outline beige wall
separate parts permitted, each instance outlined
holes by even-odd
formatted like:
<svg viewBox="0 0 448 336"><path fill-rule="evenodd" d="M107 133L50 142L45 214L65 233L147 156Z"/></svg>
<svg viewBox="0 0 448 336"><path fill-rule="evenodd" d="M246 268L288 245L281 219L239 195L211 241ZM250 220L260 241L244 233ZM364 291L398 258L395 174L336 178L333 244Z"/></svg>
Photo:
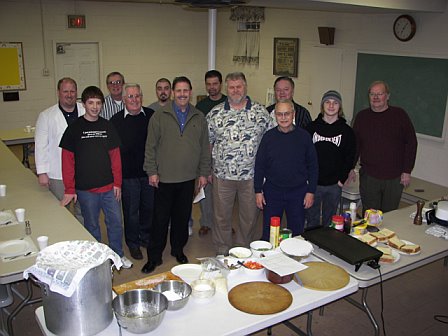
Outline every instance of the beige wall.
<svg viewBox="0 0 448 336"><path fill-rule="evenodd" d="M204 94L203 75L207 68L207 11L193 11L170 5L43 0L46 56L51 77L43 77L41 73L44 66L39 0L0 0L0 41L23 41L24 47L27 90L20 92L20 102L0 102L0 129L19 127L34 123L39 112L56 101L53 56L53 41L100 41L100 64L102 80L108 72L116 70L123 72L128 82L140 82L145 94L145 103L151 103L155 98L153 88L155 79L165 76L171 79L178 75L187 75L193 82L194 95ZM313 48L320 45L317 30L318 26L336 26L335 45L322 48L337 48L343 50L342 75L340 81L346 115L350 121L352 115L356 70L356 52L362 51L395 54L431 56L448 58L448 45L445 40L448 29L448 8L443 14L425 13L413 13L418 26L416 35L412 41L405 43L397 41L392 34L392 23L398 14L385 14L375 15L266 9L266 21L262 24L260 62L259 67L234 65L232 61L232 54L236 38L236 24L229 20L229 10L218 10L217 45L216 67L224 74L236 70L245 72L249 86L249 95L254 99L264 103L267 88L271 87L275 78L272 74L272 49L274 37L300 37L299 66L299 75L296 81L295 99L305 106L311 99L312 88ZM418 158L413 175L448 187L448 141L437 142L419 138ZM66 15L75 13L87 15L87 30L67 30L66 25Z"/></svg>

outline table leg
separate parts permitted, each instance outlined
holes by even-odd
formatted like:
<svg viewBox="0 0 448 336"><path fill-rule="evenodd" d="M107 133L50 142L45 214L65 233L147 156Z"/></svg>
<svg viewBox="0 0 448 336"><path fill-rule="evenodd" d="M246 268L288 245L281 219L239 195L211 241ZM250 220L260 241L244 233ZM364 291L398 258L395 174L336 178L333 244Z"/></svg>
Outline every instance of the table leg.
<svg viewBox="0 0 448 336"><path fill-rule="evenodd" d="M308 311L310 312L307 312L307 333L305 333L299 328L293 324L288 320L283 322L284 325L286 326L298 335L305 336L312 336L312 311Z"/></svg>
<svg viewBox="0 0 448 336"><path fill-rule="evenodd" d="M27 281L26 279L26 291L25 296L18 292L18 290L12 287L12 289L13 293L17 295L22 300L17 306L10 314L7 319L7 329L10 336L14 335L12 323L14 318L15 318L26 305L37 303L42 301L41 297L36 299L31 299L33 295L32 282L29 278ZM14 285L13 283L12 286Z"/></svg>
<svg viewBox="0 0 448 336"><path fill-rule="evenodd" d="M368 288L361 288L362 297L361 298L361 303L357 301L350 297L345 297L344 299L348 302L352 304L356 307L365 312L370 320L375 330L375 336L379 336L379 326L369 306L368 307L367 298Z"/></svg>
<svg viewBox="0 0 448 336"><path fill-rule="evenodd" d="M28 168L30 168L29 158L30 150L30 145L28 144L23 144L22 147L23 156L22 157L22 164Z"/></svg>

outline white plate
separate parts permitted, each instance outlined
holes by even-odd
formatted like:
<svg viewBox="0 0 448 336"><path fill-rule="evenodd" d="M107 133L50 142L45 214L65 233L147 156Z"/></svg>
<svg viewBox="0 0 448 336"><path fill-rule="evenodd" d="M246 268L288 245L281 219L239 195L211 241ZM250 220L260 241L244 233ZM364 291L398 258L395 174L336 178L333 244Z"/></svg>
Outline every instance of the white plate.
<svg viewBox="0 0 448 336"><path fill-rule="evenodd" d="M372 247L376 247L378 244L378 240L376 240L372 243L374 244L369 244L365 242L360 239L361 235L350 234L350 235L359 240L363 242Z"/></svg>
<svg viewBox="0 0 448 336"><path fill-rule="evenodd" d="M7 257L12 256L16 256L24 253L28 250L29 246L28 242L24 240L11 240L0 243L0 256Z"/></svg>
<svg viewBox="0 0 448 336"><path fill-rule="evenodd" d="M395 248L391 247L394 250L403 255L417 255L421 253L421 248L418 252L412 253L407 253ZM413 244L415 243L405 240L401 239L401 241L408 245L409 244Z"/></svg>
<svg viewBox="0 0 448 336"><path fill-rule="evenodd" d="M280 243L280 249L285 253L291 256L307 256L313 251L313 247L311 243L302 239L292 238L287 238Z"/></svg>
<svg viewBox="0 0 448 336"><path fill-rule="evenodd" d="M387 264L393 264L399 261L400 259L400 255L397 250L396 250L392 248L391 249L391 253L394 259L395 260L391 263L389 263L381 262L381 260L380 260L380 264L386 265Z"/></svg>
<svg viewBox="0 0 448 336"><path fill-rule="evenodd" d="M15 217L11 214L8 212L3 212L5 211L1 212L0 213L0 225L2 225L6 223L15 221Z"/></svg>
<svg viewBox="0 0 448 336"><path fill-rule="evenodd" d="M200 264L179 264L181 265L174 266L171 270L172 273L177 276L181 278L181 279L189 284L193 281L199 279L200 275L202 272L202 268Z"/></svg>

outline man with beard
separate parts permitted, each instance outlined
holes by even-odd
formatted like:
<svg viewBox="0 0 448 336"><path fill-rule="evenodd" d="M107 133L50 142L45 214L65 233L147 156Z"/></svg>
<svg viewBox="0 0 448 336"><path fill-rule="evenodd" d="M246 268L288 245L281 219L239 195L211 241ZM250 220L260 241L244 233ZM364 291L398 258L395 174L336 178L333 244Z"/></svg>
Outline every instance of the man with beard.
<svg viewBox="0 0 448 336"><path fill-rule="evenodd" d="M164 78L160 78L156 83L156 95L158 99L147 107L155 111L164 107L171 103L171 83L168 79Z"/></svg>
<svg viewBox="0 0 448 336"><path fill-rule="evenodd" d="M110 93L109 95L105 97L105 101L102 108L100 115L102 118L109 120L113 115L122 110L124 106L122 94L123 90L123 86L125 82L124 76L118 72L111 72L107 77L106 81L107 87Z"/></svg>
<svg viewBox="0 0 448 336"><path fill-rule="evenodd" d="M174 79L173 83L174 101L154 113L149 123L145 154L144 169L149 177L149 184L155 188L154 209L153 223L150 229L149 243L147 249L148 261L142 268L142 273L152 273L157 266L162 265L162 256L167 241L168 227L170 222L170 236L171 254L181 264L188 263L188 259L183 250L188 241L188 224L191 212L195 187L199 189L205 187L210 173L210 162L209 145L206 120L203 113L190 104L192 89L190 79L182 76Z"/></svg>
<svg viewBox="0 0 448 336"><path fill-rule="evenodd" d="M207 116L210 143L212 147L213 175L213 193L214 227L212 235L216 253L227 255L230 248L234 246L248 246L251 241L260 237L255 237L258 212L256 205L254 189L254 173L255 155L262 137L267 130L271 128L272 124L268 111L260 104L252 101L247 95L247 83L244 73L236 72L226 75L227 99L222 103L214 107ZM232 240L232 214L236 196L238 196L239 220L239 228L236 232L234 244Z"/></svg>
<svg viewBox="0 0 448 336"><path fill-rule="evenodd" d="M216 70L211 70L205 73L205 83L208 96L196 104L196 108L202 111L206 116L213 107L225 101L227 96L221 93L222 81L222 74ZM205 198L200 203L201 215L199 235L205 235L213 226L213 212L211 175L210 174L208 183L204 191L205 193Z"/></svg>
<svg viewBox="0 0 448 336"><path fill-rule="evenodd" d="M59 147L59 143L66 128L84 114L85 110L81 103L76 103L77 95L77 83L71 78L66 77L59 80L57 85L58 103L52 106L40 113L36 123L35 140L35 158L38 181L41 186L48 188L60 202L64 196L64 185L62 179L61 156L62 151ZM81 210L78 201L75 204L75 217L83 224L83 218L81 214Z"/></svg>

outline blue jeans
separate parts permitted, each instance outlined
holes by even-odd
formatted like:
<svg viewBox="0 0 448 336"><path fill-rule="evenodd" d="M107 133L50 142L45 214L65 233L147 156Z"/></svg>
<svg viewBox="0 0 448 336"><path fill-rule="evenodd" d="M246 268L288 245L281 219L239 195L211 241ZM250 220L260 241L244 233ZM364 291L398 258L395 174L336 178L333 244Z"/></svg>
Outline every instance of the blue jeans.
<svg viewBox="0 0 448 336"><path fill-rule="evenodd" d="M325 227L330 225L332 216L337 214L338 204L339 206L342 190L342 188L337 184L326 186L318 185L314 197L314 202L312 207L307 210L307 229L317 227L323 226ZM321 220L321 215L322 217L322 223Z"/></svg>
<svg viewBox="0 0 448 336"><path fill-rule="evenodd" d="M84 226L97 241L101 242L101 233L99 223L100 210L103 210L109 243L110 248L121 257L124 255L122 247L123 230L122 226L121 211L119 202L115 199L113 190L102 193L95 193L87 191L77 190L76 193L81 206L81 210L84 220Z"/></svg>
<svg viewBox="0 0 448 336"><path fill-rule="evenodd" d="M149 185L148 177L141 177L139 178L124 178L122 182L122 204L124 224L125 241L129 248L138 248L141 246L147 247L149 240L149 233L153 215L154 205L154 188Z"/></svg>
<svg viewBox="0 0 448 336"><path fill-rule="evenodd" d="M262 239L269 241L270 225L270 221L271 217L278 217L282 218L284 211L286 214L287 222L287 226L292 232L293 236L299 235L304 232L305 210L303 205L305 194L307 189L307 185L296 188L280 188L273 186L268 182L266 182L263 187L263 192L266 203L263 210L263 234Z"/></svg>

